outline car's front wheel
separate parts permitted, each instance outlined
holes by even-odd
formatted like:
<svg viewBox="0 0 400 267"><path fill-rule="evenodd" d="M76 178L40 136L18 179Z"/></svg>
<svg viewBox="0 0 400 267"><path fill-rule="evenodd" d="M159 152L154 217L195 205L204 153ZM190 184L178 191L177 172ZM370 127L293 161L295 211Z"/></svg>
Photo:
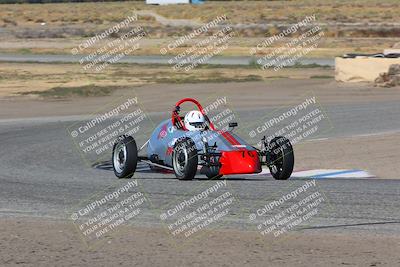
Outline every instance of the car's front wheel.
<svg viewBox="0 0 400 267"><path fill-rule="evenodd" d="M135 141L133 137L129 136L122 137L114 146L113 149L112 161L114 173L118 178L131 178L135 171L137 166L138 156L137 146Z"/></svg>
<svg viewBox="0 0 400 267"><path fill-rule="evenodd" d="M185 137L180 139L175 143L173 151L172 158L173 169L176 177L181 180L189 180L193 179L196 174L197 170L198 162L198 155L196 146L194 142L189 138Z"/></svg>
<svg viewBox="0 0 400 267"><path fill-rule="evenodd" d="M271 173L274 178L278 180L287 180L291 176L294 166L294 155L292 146L289 140L285 137L279 136L272 139L269 145L270 149L270 161L268 165Z"/></svg>

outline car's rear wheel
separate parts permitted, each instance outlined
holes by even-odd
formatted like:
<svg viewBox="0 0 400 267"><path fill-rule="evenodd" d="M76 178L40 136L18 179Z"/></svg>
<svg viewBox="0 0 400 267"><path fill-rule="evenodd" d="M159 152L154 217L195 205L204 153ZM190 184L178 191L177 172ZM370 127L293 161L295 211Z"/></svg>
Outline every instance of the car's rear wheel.
<svg viewBox="0 0 400 267"><path fill-rule="evenodd" d="M269 145L270 147L270 158L268 166L273 177L278 180L287 180L291 176L294 166L294 155L292 146L289 140L285 137L279 136L272 139Z"/></svg>
<svg viewBox="0 0 400 267"><path fill-rule="evenodd" d="M189 138L185 137L180 139L175 143L172 158L173 169L176 177L181 180L189 180L193 179L196 174L197 170L198 162L198 156L197 149L194 142Z"/></svg>
<svg viewBox="0 0 400 267"><path fill-rule="evenodd" d="M131 178L135 171L137 166L138 156L137 146L134 138L130 136L122 137L121 136L121 140L116 143L113 148L112 162L113 166L114 174L119 178Z"/></svg>

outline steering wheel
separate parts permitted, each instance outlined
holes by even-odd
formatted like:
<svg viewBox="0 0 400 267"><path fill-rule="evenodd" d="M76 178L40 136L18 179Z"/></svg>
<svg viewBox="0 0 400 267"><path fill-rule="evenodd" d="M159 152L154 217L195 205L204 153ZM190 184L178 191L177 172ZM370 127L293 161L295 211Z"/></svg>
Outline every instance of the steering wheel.
<svg viewBox="0 0 400 267"><path fill-rule="evenodd" d="M183 130L187 130L180 116L179 117L180 109L180 105L183 103L187 102L191 102L196 105L198 109L203 115L208 123L211 130L215 130L215 128L212 122L210 121L205 113L203 108L200 103L196 100L192 98L185 98L183 99L182 99L176 103L174 108L172 112L172 116L171 121L172 119L172 125L174 125L174 127L177 123Z"/></svg>

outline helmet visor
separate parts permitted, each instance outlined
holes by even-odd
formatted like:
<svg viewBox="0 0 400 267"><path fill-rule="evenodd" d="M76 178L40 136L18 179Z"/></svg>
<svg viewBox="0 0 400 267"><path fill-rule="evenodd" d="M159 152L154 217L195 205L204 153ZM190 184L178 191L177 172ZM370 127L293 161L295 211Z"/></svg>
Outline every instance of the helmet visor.
<svg viewBox="0 0 400 267"><path fill-rule="evenodd" d="M205 123L203 122L192 122L188 123L192 126L194 126L196 128L203 128L205 127Z"/></svg>

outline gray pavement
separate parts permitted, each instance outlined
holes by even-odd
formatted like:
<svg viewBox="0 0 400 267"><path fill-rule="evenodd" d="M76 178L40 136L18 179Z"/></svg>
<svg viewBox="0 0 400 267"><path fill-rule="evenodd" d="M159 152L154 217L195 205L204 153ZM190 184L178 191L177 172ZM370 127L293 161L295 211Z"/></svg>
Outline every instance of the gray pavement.
<svg viewBox="0 0 400 267"><path fill-rule="evenodd" d="M78 55L66 54L62 55L42 54L0 54L0 61L7 62L29 62L52 63L78 63L82 56ZM118 61L119 63L152 64L169 64L168 62L173 56L159 56L155 55L153 56L125 56ZM249 65L255 58L248 56L231 56L227 57L221 56L216 56L202 64L223 65ZM314 64L334 67L334 59L326 58L302 58L297 61L298 63L303 65ZM267 64L266 60L263 64Z"/></svg>
<svg viewBox="0 0 400 267"><path fill-rule="evenodd" d="M117 180L112 171L93 168L84 163L65 128L80 120L79 116L8 120L0 121L0 208L0 216L39 216L64 219L69 217L72 212L95 194L104 194L126 184L129 180ZM362 179L343 180L337 179L317 180L315 190L324 195L324 201L320 207L319 213L301 227L300 231L375 231L379 233L400 233L400 180ZM232 204L229 214L220 221L216 227L255 230L260 218L250 221L248 216L264 205L271 202L305 184L308 180L296 179L285 181L276 181L266 176L228 176L226 189L238 200ZM185 199L215 184L218 181L208 181L202 176L192 181L179 181L171 174L138 171L134 178L138 180L141 190L149 200L142 212L132 223L142 225L163 225L160 214ZM400 114L400 105L389 102L384 104L369 104L335 105L327 106L326 110L334 126L332 130L324 134L325 138L349 136L360 134L375 134L387 131L400 131L400 122L396 119ZM237 112L242 121L271 110L241 110ZM168 114L154 113L152 117L156 123ZM289 201L277 210L296 202Z"/></svg>

